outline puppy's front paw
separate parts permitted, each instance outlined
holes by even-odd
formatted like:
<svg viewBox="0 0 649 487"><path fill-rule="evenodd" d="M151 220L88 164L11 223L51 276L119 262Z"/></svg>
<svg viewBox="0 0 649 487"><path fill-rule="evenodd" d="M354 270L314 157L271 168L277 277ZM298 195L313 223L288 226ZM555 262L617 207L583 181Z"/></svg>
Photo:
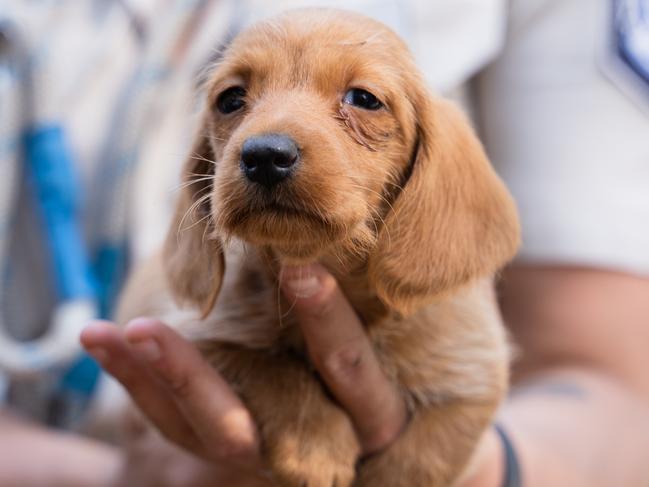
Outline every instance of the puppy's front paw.
<svg viewBox="0 0 649 487"><path fill-rule="evenodd" d="M319 406L320 411L308 418L294 418L293 423L285 425L266 438L268 459L279 485L287 487L350 487L355 479L355 465L360 453L360 447L351 423L341 410L332 405Z"/></svg>

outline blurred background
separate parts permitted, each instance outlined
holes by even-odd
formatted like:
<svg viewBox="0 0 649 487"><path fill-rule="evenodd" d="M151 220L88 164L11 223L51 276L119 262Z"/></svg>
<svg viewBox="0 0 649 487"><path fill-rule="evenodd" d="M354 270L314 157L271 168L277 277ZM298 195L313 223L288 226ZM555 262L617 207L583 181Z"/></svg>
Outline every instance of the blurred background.
<svg viewBox="0 0 649 487"><path fill-rule="evenodd" d="M569 263L649 274L649 131L649 2L642 0L412 0L408 1L186 0L2 0L0 10L0 401L46 424L82 430L99 417L118 392L78 347L78 333L91 317L109 318L129 267L156 250L165 234L179 183L179 169L191 143L201 105L200 82L231 39L250 23L289 8L318 5L353 9L382 20L399 33L410 46L433 91L455 98L469 112L494 164L517 198L523 223L524 243L519 259L529 262Z"/></svg>

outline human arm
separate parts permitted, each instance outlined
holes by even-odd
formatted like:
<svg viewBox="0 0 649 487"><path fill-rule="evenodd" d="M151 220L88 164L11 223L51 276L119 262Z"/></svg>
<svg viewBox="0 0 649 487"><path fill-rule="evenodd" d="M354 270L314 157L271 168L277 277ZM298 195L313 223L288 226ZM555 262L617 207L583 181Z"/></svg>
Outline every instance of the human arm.
<svg viewBox="0 0 649 487"><path fill-rule="evenodd" d="M506 430L515 445L522 468L525 487L557 486L576 487L598 487L642 485L649 476L645 453L649 447L649 382L646 377L649 361L646 345L649 341L649 280L627 274L584 268L516 265L504 273L500 292L504 317L509 326L518 350L514 370L512 394L502 409L498 421ZM473 475L462 487L501 487L497 471L502 469L502 446L490 431Z"/></svg>
<svg viewBox="0 0 649 487"><path fill-rule="evenodd" d="M117 474L121 463L119 452L114 448L93 440L76 435L48 429L30 422L8 411L0 410L0 486L40 487L46 485L52 487L103 487L111 483Z"/></svg>

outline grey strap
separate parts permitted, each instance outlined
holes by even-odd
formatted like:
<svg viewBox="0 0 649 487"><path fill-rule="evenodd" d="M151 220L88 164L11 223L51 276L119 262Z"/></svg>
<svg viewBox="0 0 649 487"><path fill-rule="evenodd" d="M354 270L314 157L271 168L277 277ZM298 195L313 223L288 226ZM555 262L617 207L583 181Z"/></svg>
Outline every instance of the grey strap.
<svg viewBox="0 0 649 487"><path fill-rule="evenodd" d="M522 487L522 478L520 466L516 452L510 439L507 433L500 425L496 424L495 429L499 436L502 442L504 453L504 473L502 487Z"/></svg>

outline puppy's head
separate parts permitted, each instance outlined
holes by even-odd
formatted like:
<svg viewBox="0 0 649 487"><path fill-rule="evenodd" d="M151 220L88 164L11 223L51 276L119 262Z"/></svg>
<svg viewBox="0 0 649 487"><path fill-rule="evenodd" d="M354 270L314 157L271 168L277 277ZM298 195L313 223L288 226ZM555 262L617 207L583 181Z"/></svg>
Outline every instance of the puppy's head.
<svg viewBox="0 0 649 487"><path fill-rule="evenodd" d="M329 252L362 254L367 258L369 276L379 297L390 306L403 311L479 276L490 274L512 257L518 242L518 226L513 202L490 166L472 130L454 107L429 95L404 43L390 30L373 20L348 12L315 9L292 12L253 27L236 38L208 82L208 104L202 128L184 173L188 182L166 245L169 279L176 296L201 305L207 312L217 295L223 268L221 243L225 238L235 236L256 245L270 246L282 259L298 263L312 261Z"/></svg>

